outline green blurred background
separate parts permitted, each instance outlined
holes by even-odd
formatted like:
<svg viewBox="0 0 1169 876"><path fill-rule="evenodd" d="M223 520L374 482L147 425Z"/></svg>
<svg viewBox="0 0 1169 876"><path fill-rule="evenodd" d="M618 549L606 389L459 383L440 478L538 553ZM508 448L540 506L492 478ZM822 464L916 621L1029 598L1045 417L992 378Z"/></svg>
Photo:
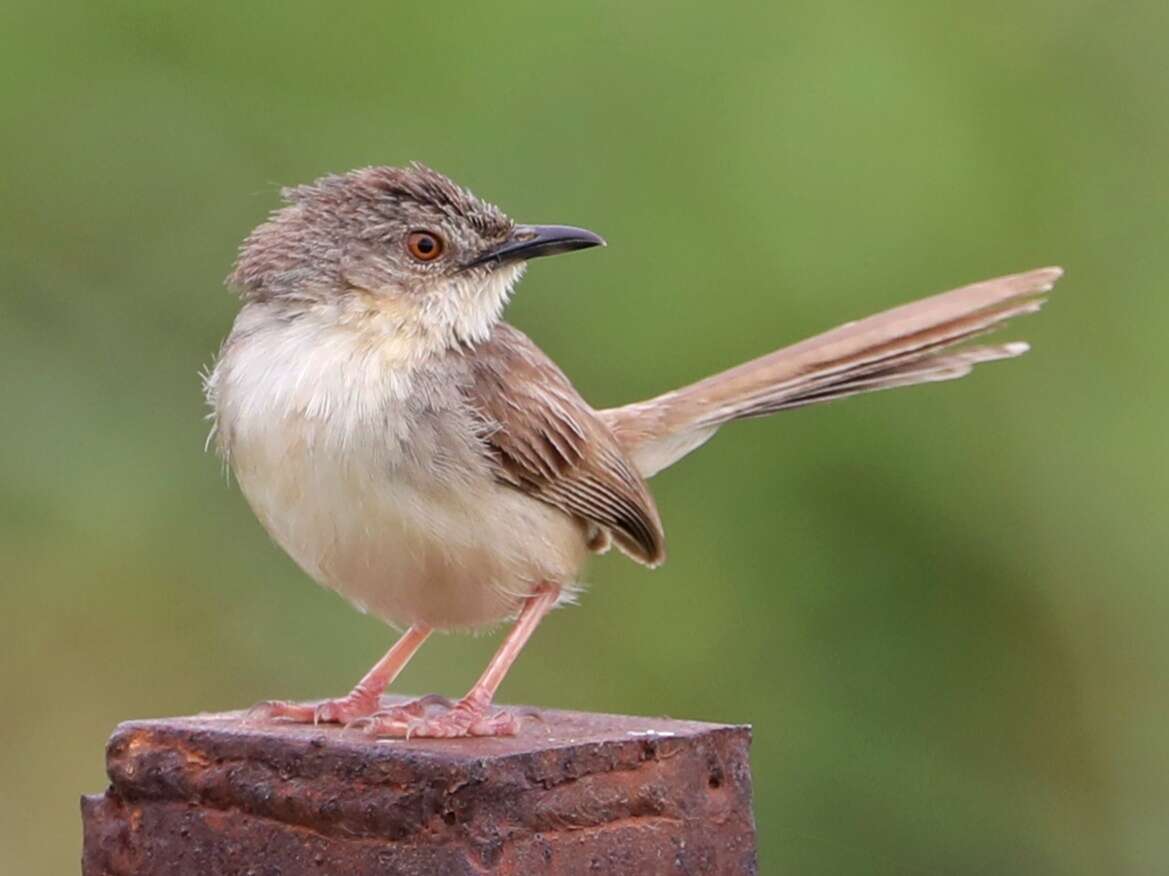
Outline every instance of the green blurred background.
<svg viewBox="0 0 1169 876"><path fill-rule="evenodd" d="M199 3L6 2L0 13L0 417L0 702L0 856L10 874L74 873L79 849L78 794L103 788L103 742L118 720L342 693L390 643L391 632L308 581L264 534L203 443L208 428L197 374L228 330L237 303L222 287L238 242L277 202L277 187L356 166L424 159L524 220L586 224L608 237L609 249L533 265L510 312L599 407L647 396L847 319L968 281L1056 262L1070 271L1047 311L1012 328L1035 352L961 382L877 395L734 427L653 484L670 536L671 562L653 574L611 555L589 567L590 594L541 628L501 693L508 702L754 723L753 765L763 873L1162 873L1169 869L1169 618L1165 377L1169 208L1169 8L1162 0L1108 4L1078 0L951 4L831 2L661 4ZM441 637L407 671L401 690L462 693L498 642L487 637Z"/></svg>

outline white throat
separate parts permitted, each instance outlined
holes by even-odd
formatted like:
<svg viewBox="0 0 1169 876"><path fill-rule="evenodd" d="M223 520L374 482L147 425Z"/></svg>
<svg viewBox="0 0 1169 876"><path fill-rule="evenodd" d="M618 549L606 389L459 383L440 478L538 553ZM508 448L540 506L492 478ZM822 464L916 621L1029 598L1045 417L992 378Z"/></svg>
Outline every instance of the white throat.
<svg viewBox="0 0 1169 876"><path fill-rule="evenodd" d="M500 318L516 284L526 270L526 262L517 262L499 266L484 277L475 275L458 275L437 288L426 293L418 313L419 321L445 346L456 344L475 344L485 341Z"/></svg>

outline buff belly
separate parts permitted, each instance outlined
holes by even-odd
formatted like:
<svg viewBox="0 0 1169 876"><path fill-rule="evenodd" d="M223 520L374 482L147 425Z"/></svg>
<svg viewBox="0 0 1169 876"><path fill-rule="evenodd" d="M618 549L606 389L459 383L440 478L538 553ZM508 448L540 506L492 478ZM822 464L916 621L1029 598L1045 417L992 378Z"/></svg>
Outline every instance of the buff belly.
<svg viewBox="0 0 1169 876"><path fill-rule="evenodd" d="M440 629L484 627L515 617L523 600L541 580L558 583L569 598L587 550L581 524L557 509L498 483L478 435L479 427L450 374L439 378L403 368L400 346L390 336L337 328L332 318L301 318L288 324L265 318L255 305L240 313L235 329L206 385L215 414L217 443L260 521L279 545L317 582L342 594L358 608L395 625L424 624Z"/></svg>
<svg viewBox="0 0 1169 876"><path fill-rule="evenodd" d="M523 599L544 579L561 583L568 593L587 552L580 525L560 512L484 477L461 477L457 487L447 485L423 470L404 471L412 462L388 466L383 453L364 461L349 453L332 453L290 438L298 429L287 423L258 442L237 442L230 455L239 485L261 522L277 543L317 582L338 592L358 608L397 626L422 623L439 629L485 627L516 616Z"/></svg>

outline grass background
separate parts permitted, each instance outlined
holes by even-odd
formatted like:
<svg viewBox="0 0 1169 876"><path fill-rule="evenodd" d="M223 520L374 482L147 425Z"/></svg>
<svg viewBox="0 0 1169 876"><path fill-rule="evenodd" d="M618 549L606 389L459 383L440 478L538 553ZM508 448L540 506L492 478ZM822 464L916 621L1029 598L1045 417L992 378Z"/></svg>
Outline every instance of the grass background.
<svg viewBox="0 0 1169 876"><path fill-rule="evenodd" d="M961 382L871 397L736 426L653 483L670 537L671 562L653 575L615 556L595 561L583 605L550 618L502 689L504 701L750 723L763 873L1154 874L1169 868L1169 670L1165 436L1166 235L1169 228L1169 10L1163 2L887 2L492 4L5 2L0 13L0 643L0 702L0 856L12 874L73 873L79 849L77 795L103 787L102 744L117 720L342 693L389 644L391 633L309 582L269 541L202 445L207 428L197 375L227 331L237 304L221 287L239 239L277 203L277 187L356 166L424 159L525 220L585 224L609 238L608 250L534 264L510 312L599 406L645 397L844 320L964 282L1055 262L1070 270L1048 310L1013 329L1035 352ZM493 637L441 637L407 671L401 690L461 693L497 644Z"/></svg>

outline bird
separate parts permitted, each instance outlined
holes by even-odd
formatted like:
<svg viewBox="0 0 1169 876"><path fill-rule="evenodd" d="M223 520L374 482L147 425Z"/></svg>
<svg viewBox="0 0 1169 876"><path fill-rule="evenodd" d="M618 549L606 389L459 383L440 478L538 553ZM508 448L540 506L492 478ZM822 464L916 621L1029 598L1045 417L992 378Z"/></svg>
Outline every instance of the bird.
<svg viewBox="0 0 1169 876"><path fill-rule="evenodd" d="M531 259L606 245L597 233L573 226L523 224L425 164L370 166L282 190L283 203L244 239L228 282L242 304L204 383L215 446L263 527L309 577L402 633L399 639L347 695L314 703L268 700L252 710L261 719L354 726L380 738L514 736L524 716L495 705L495 692L535 629L552 609L575 601L587 557L613 548L653 569L667 557L663 525L647 481L689 454L729 423L873 391L964 377L976 364L1015 357L1029 349L1025 342L972 345L964 343L1040 307L1062 271L1053 266L979 282L851 322L653 398L610 409L594 410L547 354L502 315ZM435 630L482 630L513 623L476 684L457 702L434 694L390 706L382 694Z"/></svg>

